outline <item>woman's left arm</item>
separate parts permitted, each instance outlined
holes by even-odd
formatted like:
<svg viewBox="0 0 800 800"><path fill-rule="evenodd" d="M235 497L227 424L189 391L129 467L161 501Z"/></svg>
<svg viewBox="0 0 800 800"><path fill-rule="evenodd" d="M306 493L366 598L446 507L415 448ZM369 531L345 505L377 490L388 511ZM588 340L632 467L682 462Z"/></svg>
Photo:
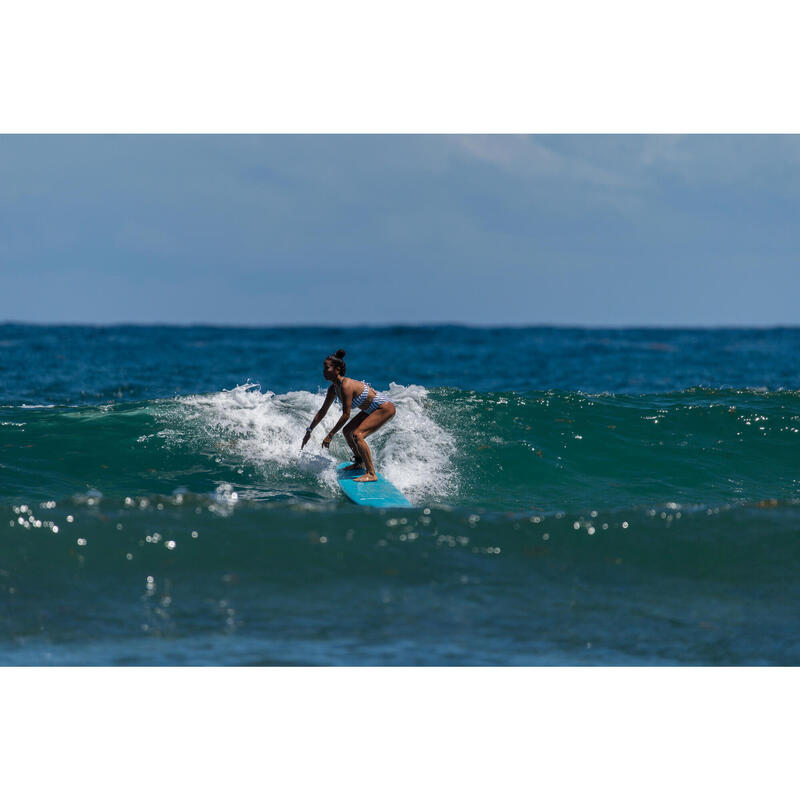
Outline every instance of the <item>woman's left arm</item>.
<svg viewBox="0 0 800 800"><path fill-rule="evenodd" d="M342 413L335 425L322 442L323 448L328 448L333 437L346 423L350 418L353 395L351 391L342 386L341 390L342 408Z"/></svg>

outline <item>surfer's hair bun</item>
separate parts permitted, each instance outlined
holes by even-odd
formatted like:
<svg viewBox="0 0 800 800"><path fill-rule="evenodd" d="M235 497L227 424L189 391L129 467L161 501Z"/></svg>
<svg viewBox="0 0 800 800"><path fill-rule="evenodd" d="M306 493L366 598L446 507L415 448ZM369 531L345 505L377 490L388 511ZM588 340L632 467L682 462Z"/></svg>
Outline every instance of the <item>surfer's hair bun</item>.
<svg viewBox="0 0 800 800"><path fill-rule="evenodd" d="M327 361L331 362L332 365L338 369L340 374L343 375L346 373L346 366L343 359L346 354L346 350L339 349L332 355L328 356Z"/></svg>

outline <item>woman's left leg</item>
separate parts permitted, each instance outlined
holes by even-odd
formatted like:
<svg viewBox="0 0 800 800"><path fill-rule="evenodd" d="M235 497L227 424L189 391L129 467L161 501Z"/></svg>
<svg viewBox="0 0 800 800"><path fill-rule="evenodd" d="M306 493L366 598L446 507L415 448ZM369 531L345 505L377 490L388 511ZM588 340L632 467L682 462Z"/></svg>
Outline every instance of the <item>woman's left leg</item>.
<svg viewBox="0 0 800 800"><path fill-rule="evenodd" d="M354 455L354 463L343 469L346 471L354 470L363 468L363 460L360 455L359 451L353 439L353 432L367 419L369 415L362 411L357 416L349 421L343 430L343 435Z"/></svg>
<svg viewBox="0 0 800 800"><path fill-rule="evenodd" d="M355 478L354 481L365 482L377 480L370 450L364 438L376 431L396 414L396 409L393 403L387 401L369 415L352 433L352 438L363 460L366 471L365 475Z"/></svg>

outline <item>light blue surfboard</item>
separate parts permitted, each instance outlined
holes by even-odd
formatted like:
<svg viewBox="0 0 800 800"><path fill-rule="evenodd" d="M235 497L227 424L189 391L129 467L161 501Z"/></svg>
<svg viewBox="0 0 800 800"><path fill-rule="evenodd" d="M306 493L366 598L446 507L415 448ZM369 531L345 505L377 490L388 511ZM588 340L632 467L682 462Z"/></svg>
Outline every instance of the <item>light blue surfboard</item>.
<svg viewBox="0 0 800 800"><path fill-rule="evenodd" d="M350 500L359 505L388 508L395 507L413 507L408 499L389 481L381 473L377 473L377 481L369 482L356 482L352 479L365 474L363 469L343 471L343 468L349 466L351 462L345 462L337 465L337 474L338 482L344 493Z"/></svg>

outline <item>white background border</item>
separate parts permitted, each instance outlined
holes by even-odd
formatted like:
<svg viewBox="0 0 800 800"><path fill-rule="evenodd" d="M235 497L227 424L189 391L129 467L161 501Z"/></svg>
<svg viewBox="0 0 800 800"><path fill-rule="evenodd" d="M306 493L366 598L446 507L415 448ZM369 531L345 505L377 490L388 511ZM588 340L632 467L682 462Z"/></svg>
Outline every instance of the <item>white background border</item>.
<svg viewBox="0 0 800 800"><path fill-rule="evenodd" d="M0 68L3 90L0 130L7 132L541 132L798 132L796 95L798 10L789 2L711 2L700 0L647 3L636 0L535 2L413 1L402 2L218 2L73 0L69 2L5 2L0 13Z"/></svg>
<svg viewBox="0 0 800 800"><path fill-rule="evenodd" d="M6 794L16 800L66 793L83 798L202 797L351 798L511 798L584 796L637 798L784 797L793 792L796 737L792 735L799 708L796 669L474 668L294 669L274 668L119 668L97 669L3 669L4 719L1 738Z"/></svg>

